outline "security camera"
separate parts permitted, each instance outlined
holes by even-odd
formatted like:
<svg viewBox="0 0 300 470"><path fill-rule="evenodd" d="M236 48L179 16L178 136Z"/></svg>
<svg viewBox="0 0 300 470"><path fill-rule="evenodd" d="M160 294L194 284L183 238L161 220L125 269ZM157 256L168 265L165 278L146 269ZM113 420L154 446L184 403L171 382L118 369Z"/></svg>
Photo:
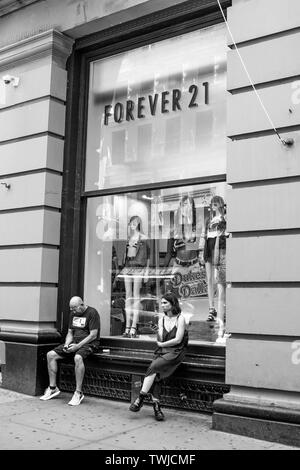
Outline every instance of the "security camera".
<svg viewBox="0 0 300 470"><path fill-rule="evenodd" d="M7 74L2 77L3 82L7 85L11 84L10 83L15 87L17 87L19 84L19 77L12 76Z"/></svg>
<svg viewBox="0 0 300 470"><path fill-rule="evenodd" d="M6 75L2 77L3 80L5 84L10 84L12 80L12 77L10 75Z"/></svg>

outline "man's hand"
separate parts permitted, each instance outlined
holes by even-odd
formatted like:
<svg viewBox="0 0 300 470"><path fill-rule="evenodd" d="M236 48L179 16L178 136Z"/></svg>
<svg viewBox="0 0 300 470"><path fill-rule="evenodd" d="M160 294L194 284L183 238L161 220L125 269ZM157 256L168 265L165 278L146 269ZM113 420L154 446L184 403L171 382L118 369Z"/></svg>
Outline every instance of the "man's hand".
<svg viewBox="0 0 300 470"><path fill-rule="evenodd" d="M67 346L69 347L64 347L64 351L68 353L76 352L77 349L78 351L78 346L74 343L72 343Z"/></svg>
<svg viewBox="0 0 300 470"><path fill-rule="evenodd" d="M158 348L159 347L163 347L163 342L159 341L157 341Z"/></svg>

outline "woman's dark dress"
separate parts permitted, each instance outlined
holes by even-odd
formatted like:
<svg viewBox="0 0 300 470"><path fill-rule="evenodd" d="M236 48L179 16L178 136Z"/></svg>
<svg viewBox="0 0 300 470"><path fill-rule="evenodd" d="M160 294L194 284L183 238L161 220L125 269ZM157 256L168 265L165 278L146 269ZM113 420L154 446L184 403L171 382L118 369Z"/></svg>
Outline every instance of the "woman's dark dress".
<svg viewBox="0 0 300 470"><path fill-rule="evenodd" d="M185 328L184 334L182 340L179 344L172 346L163 348L161 347L157 348L155 352L155 357L146 372L146 376L157 374L156 380L164 379L172 375L175 370L183 360L184 358L188 342L188 332ZM165 328L165 316L163 319L163 335L162 342L168 341L175 338L177 333L178 322L179 314L177 320L173 328L168 332Z"/></svg>

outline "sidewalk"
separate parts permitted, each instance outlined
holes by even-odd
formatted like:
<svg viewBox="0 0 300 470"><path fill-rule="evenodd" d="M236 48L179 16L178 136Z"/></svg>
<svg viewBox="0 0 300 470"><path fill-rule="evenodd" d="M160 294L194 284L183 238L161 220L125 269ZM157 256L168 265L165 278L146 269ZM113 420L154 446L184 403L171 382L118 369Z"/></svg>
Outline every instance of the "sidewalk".
<svg viewBox="0 0 300 470"><path fill-rule="evenodd" d="M211 415L165 409L166 421L162 422L155 422L153 415L153 409L149 406L144 406L140 412L134 414L128 410L129 403L107 400L86 396L82 403L78 407L66 406L71 397L70 393L63 393L49 401L40 401L38 397L32 397L0 388L0 450L99 450L193 450L295 450L297 448L211 430Z"/></svg>

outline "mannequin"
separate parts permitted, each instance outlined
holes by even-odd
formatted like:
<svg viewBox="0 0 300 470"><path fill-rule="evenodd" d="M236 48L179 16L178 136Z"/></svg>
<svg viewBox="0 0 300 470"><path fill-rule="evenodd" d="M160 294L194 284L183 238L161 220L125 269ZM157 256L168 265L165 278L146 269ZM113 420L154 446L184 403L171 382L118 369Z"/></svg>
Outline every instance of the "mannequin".
<svg viewBox="0 0 300 470"><path fill-rule="evenodd" d="M191 266L198 262L198 240L196 240L196 212L194 200L192 197L185 195L181 199L177 213L177 219L175 224L174 237L175 265L180 266Z"/></svg>
<svg viewBox="0 0 300 470"><path fill-rule="evenodd" d="M211 322L217 320L220 326L219 332L219 336L223 336L224 332L225 314L226 290L226 238L228 234L226 231L225 204L222 196L213 196L210 203L210 218L205 224L204 230L201 236L204 241L203 260L205 264L207 279L208 292L209 310L207 321ZM218 297L217 312L214 306L214 280L217 284L218 292Z"/></svg>
<svg viewBox="0 0 300 470"><path fill-rule="evenodd" d="M174 229L168 244L168 250L164 266L168 266L172 257L173 259L171 289L181 300L182 309L186 318L191 318L198 310L199 294L201 290L201 268L199 264L199 242L200 238L197 233L196 220L196 211L194 199L190 195L185 195L181 198L174 220Z"/></svg>
<svg viewBox="0 0 300 470"><path fill-rule="evenodd" d="M174 257L174 268L190 267L199 262L198 261L199 240L196 236L196 213L195 204L193 198L187 195L186 195L181 198L175 217L175 226L168 241L167 255L165 259L164 266L168 266L172 257Z"/></svg>
<svg viewBox="0 0 300 470"><path fill-rule="evenodd" d="M140 307L140 291L143 280L147 280L147 272L149 265L149 245L146 236L142 233L141 220L140 216L134 215L129 219L129 234L126 247L125 260L125 268L133 268L124 277L126 297L125 305L126 319L126 327L122 337L137 338L137 324Z"/></svg>

